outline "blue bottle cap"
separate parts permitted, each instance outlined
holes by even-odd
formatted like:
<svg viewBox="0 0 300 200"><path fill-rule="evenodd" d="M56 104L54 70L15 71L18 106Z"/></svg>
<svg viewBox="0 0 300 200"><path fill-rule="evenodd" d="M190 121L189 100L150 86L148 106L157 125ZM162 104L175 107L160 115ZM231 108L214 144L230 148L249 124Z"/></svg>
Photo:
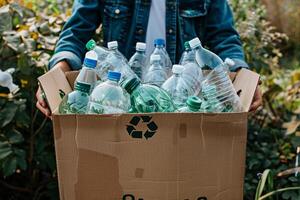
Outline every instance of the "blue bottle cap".
<svg viewBox="0 0 300 200"><path fill-rule="evenodd" d="M97 65L97 60L94 60L89 58L85 58L84 61L84 66L91 68L95 68Z"/></svg>
<svg viewBox="0 0 300 200"><path fill-rule="evenodd" d="M108 74L108 79L111 80L119 82L117 81L119 81L121 77L121 73L112 71L109 71Z"/></svg>
<svg viewBox="0 0 300 200"><path fill-rule="evenodd" d="M165 40L160 38L156 39L154 41L154 46L165 46Z"/></svg>

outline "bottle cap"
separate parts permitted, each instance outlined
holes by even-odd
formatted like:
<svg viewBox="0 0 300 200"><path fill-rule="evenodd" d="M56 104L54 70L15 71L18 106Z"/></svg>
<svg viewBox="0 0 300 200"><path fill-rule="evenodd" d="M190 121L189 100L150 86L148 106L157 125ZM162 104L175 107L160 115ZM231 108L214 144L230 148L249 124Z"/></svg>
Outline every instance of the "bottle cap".
<svg viewBox="0 0 300 200"><path fill-rule="evenodd" d="M136 50L138 50L145 51L146 49L146 43L138 42L136 44Z"/></svg>
<svg viewBox="0 0 300 200"><path fill-rule="evenodd" d="M154 46L165 46L165 40L161 38L157 38L159 39L155 39L154 42Z"/></svg>
<svg viewBox="0 0 300 200"><path fill-rule="evenodd" d="M112 41L107 43L108 49L118 48L118 42L116 41Z"/></svg>
<svg viewBox="0 0 300 200"><path fill-rule="evenodd" d="M128 81L123 84L125 85L122 85L125 90L130 94L131 94L134 89L140 84L140 80L137 78L133 78Z"/></svg>
<svg viewBox="0 0 300 200"><path fill-rule="evenodd" d="M112 71L109 71L108 74L108 79L111 80L119 82L117 81L119 81L121 77L121 73Z"/></svg>
<svg viewBox="0 0 300 200"><path fill-rule="evenodd" d="M91 68L95 68L97 65L97 63L98 57L96 52L92 50L93 51L88 51L85 56L84 62L84 66Z"/></svg>
<svg viewBox="0 0 300 200"><path fill-rule="evenodd" d="M150 62L156 61L160 61L161 57L162 56L158 55L154 54L156 55L151 55L150 60Z"/></svg>
<svg viewBox="0 0 300 200"><path fill-rule="evenodd" d="M201 107L202 102L200 98L196 96L190 96L187 101L186 103L188 106L189 107L195 110L199 110Z"/></svg>
<svg viewBox="0 0 300 200"><path fill-rule="evenodd" d="M89 51L94 49L96 46L96 42L92 39L90 40L86 43L86 47L88 51L89 49Z"/></svg>
<svg viewBox="0 0 300 200"><path fill-rule="evenodd" d="M181 74L183 72L184 68L182 65L173 65L172 70L173 74Z"/></svg>
<svg viewBox="0 0 300 200"><path fill-rule="evenodd" d="M199 38L197 37L195 38L190 41L189 42L190 47L193 49L200 46L201 44L201 42Z"/></svg>
<svg viewBox="0 0 300 200"><path fill-rule="evenodd" d="M184 48L187 50L191 48L189 42L187 40L184 44Z"/></svg>

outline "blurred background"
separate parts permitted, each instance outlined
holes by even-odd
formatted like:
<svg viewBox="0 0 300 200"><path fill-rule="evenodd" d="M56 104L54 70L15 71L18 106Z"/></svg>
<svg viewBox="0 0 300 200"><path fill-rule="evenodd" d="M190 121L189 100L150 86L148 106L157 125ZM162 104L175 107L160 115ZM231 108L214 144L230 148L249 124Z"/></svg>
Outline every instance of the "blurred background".
<svg viewBox="0 0 300 200"><path fill-rule="evenodd" d="M295 169L285 173L280 172L297 167L296 161L297 155L297 147L300 147L300 0L229 0L235 15L236 26L240 33L242 38L247 61L253 70L261 74L264 106L257 113L250 115L247 151L247 165L245 179L245 200L279 199L300 200L300 178ZM35 107L35 94L37 87L37 77L46 72L48 61L52 54L62 27L71 13L72 0L22 0L18 1L0 0L0 67L2 71L12 68L16 69L13 74L14 82L20 87L20 91L13 97L6 88L0 86L0 200L19 200L58 199L58 190L55 157L51 121L43 116ZM101 30L99 29L95 37L97 41L101 42ZM273 194L270 198L267 194Z"/></svg>

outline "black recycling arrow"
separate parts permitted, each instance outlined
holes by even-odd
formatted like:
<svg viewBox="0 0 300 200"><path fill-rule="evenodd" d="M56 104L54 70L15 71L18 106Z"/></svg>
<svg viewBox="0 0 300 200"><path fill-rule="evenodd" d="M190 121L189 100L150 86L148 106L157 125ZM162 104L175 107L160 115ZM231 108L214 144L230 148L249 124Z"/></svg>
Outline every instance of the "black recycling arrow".
<svg viewBox="0 0 300 200"><path fill-rule="evenodd" d="M136 138L142 139L144 136L148 141L148 139L153 137L155 134L158 128L158 127L154 121L152 121L152 117L150 116L135 116L130 120L129 124L126 129L128 133L131 137ZM147 127L149 129L144 132L136 129L136 126L140 123L147 123Z"/></svg>

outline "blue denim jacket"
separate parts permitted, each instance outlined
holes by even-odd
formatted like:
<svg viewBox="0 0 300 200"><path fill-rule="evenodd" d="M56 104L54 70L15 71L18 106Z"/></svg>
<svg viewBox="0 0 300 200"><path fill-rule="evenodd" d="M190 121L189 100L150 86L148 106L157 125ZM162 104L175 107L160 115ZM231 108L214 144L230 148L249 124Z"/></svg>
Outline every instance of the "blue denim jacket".
<svg viewBox="0 0 300 200"><path fill-rule="evenodd" d="M60 61L66 60L73 70L80 69L83 58L86 51L85 46L86 42L90 40L101 23L104 35L104 43L115 40L119 41L119 50L129 59L135 51L135 44L140 41L144 42L146 39L146 32L150 9L151 4L151 0L75 0L72 15L65 25L59 39L54 55L50 61L50 68ZM244 55L240 38L234 27L233 15L229 6L227 0L166 0L166 34L167 50L173 63L177 63L184 49L184 42L192 39L198 35L203 44L218 55L224 60L229 57L233 59L236 64L231 70L233 71L242 67L247 68L248 66L244 60Z"/></svg>

